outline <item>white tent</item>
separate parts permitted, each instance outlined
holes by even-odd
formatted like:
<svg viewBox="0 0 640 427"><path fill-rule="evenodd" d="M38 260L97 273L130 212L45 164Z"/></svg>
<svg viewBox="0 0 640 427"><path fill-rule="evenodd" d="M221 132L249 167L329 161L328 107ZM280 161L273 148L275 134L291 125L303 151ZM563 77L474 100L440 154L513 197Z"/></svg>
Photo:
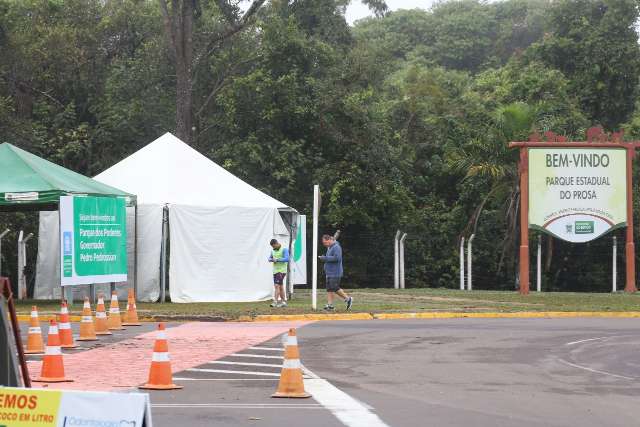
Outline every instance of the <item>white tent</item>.
<svg viewBox="0 0 640 427"><path fill-rule="evenodd" d="M136 195L138 202L138 226L137 283L139 300L154 300L158 298L163 230L163 212L168 210L169 268L170 297L173 302L237 302L265 300L272 296L271 265L266 261L270 250L268 243L274 237L288 244L290 232L279 213L288 211L289 223L295 224L294 210L241 180L172 135L167 133L135 153L93 178Z"/></svg>

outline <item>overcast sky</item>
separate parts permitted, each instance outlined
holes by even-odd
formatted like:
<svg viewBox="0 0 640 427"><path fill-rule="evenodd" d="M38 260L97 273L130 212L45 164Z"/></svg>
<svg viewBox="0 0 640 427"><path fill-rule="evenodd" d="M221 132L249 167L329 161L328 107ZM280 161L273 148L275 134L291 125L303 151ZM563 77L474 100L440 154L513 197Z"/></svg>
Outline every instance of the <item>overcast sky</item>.
<svg viewBox="0 0 640 427"><path fill-rule="evenodd" d="M392 10L421 8L426 9L430 7L433 2L432 0L386 0L388 7ZM354 0L348 8L346 14L346 20L351 24L357 20L371 15L371 13L367 6L363 5L359 0Z"/></svg>

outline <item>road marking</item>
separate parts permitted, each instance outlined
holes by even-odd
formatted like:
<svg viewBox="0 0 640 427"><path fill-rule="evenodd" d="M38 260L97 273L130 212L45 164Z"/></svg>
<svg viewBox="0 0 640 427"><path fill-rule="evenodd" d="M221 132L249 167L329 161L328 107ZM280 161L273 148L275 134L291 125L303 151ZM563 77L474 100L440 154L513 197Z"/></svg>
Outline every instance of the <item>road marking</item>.
<svg viewBox="0 0 640 427"><path fill-rule="evenodd" d="M325 409L319 404L262 404L258 403L254 404L213 404L207 403L203 404L193 403L194 404L187 403L185 404L152 404L151 408L212 408L235 409Z"/></svg>
<svg viewBox="0 0 640 427"><path fill-rule="evenodd" d="M269 367L278 368L282 368L283 366L284 365L278 364L268 364L260 363L244 362L240 362L218 361L213 361L212 364L222 364L231 365L248 366Z"/></svg>
<svg viewBox="0 0 640 427"><path fill-rule="evenodd" d="M253 346L255 347L249 347L250 350L271 351L284 351L284 348L268 347L257 347Z"/></svg>
<svg viewBox="0 0 640 427"><path fill-rule="evenodd" d="M564 364L572 367L588 371L592 373L595 373L609 376L628 380L637 380L637 378L620 375L594 369L584 366L572 363L560 358L558 358L559 361Z"/></svg>
<svg viewBox="0 0 640 427"><path fill-rule="evenodd" d="M307 369L303 367L303 371L311 378L304 380L305 390L310 393L315 400L327 409L340 421L347 427L389 427L367 406L331 384L330 382L319 377Z"/></svg>
<svg viewBox="0 0 640 427"><path fill-rule="evenodd" d="M173 380L176 381L277 381L279 378L196 378L178 377L174 377Z"/></svg>
<svg viewBox="0 0 640 427"><path fill-rule="evenodd" d="M611 338L609 337L596 337L598 338L593 338L576 341L571 342L564 344L567 346L569 346L586 342L601 340L608 338Z"/></svg>
<svg viewBox="0 0 640 427"><path fill-rule="evenodd" d="M255 358L276 359L282 360L285 358L282 356L275 356L265 355L245 354L235 353L228 356L231 357L244 357Z"/></svg>
<svg viewBox="0 0 640 427"><path fill-rule="evenodd" d="M280 373L270 373L258 372L244 371L228 370L210 369L194 368L190 368L185 371L193 372L216 373L238 374L243 375L269 376L270 377L280 377Z"/></svg>

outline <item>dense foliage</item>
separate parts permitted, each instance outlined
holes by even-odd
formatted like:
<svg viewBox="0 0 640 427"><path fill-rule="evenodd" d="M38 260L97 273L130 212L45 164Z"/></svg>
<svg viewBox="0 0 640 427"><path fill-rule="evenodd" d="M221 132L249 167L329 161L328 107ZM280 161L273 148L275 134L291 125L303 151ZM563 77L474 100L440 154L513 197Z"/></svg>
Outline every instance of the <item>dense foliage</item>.
<svg viewBox="0 0 640 427"><path fill-rule="evenodd" d="M171 31L192 31L193 58L180 62L166 25L179 12L163 10L161 0L0 0L0 141L7 141L92 177L165 132L181 128L193 146L238 176L304 213L310 213L312 185L319 182L322 190L322 230L342 229L348 283L357 286L391 286L392 278L393 237L397 228L407 232L408 286L457 287L459 238L474 234L476 288L509 289L515 286L518 223L517 153L506 148L508 140L526 138L531 131L550 131L581 140L587 127L600 124L607 131L625 129L628 137L640 137L639 93L640 53L636 28L640 5L634 0L509 0L489 3L475 0L443 1L429 10L385 11L384 1L368 1L377 14L350 27L343 18L347 0L274 0L261 3L249 17L231 1L188 1L192 20ZM591 244L571 245L543 237L545 287L556 290L608 290L611 240L608 235ZM15 230L38 231L34 214L1 214L0 231L7 225L14 230L3 246L3 272L15 276Z"/></svg>

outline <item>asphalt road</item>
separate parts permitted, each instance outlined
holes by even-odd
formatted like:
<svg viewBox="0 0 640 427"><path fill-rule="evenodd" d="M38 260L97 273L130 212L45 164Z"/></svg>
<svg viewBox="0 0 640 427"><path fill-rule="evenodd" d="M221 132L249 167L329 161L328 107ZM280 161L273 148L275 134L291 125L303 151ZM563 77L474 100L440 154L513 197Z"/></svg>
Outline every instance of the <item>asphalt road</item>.
<svg viewBox="0 0 640 427"><path fill-rule="evenodd" d="M397 426L577 426L637 426L640 412L640 333L633 319L452 319L435 320L319 322L298 329L303 365L361 403L363 407L379 417L380 425ZM185 390L152 394L154 425L162 427L175 426L333 426L345 425L334 416L335 409L313 399L297 400L277 400L269 397L276 387L281 341L274 339L257 347L174 376ZM345 424L356 427L367 424L356 415ZM241 365L255 362L267 366Z"/></svg>
<svg viewBox="0 0 640 427"><path fill-rule="evenodd" d="M629 319L453 319L449 320L343 322L319 323L307 326L300 331L303 363L316 374L326 379L355 398L371 406L384 422L392 426L413 426L420 425L443 426L628 426L640 424L640 334L636 320Z"/></svg>

